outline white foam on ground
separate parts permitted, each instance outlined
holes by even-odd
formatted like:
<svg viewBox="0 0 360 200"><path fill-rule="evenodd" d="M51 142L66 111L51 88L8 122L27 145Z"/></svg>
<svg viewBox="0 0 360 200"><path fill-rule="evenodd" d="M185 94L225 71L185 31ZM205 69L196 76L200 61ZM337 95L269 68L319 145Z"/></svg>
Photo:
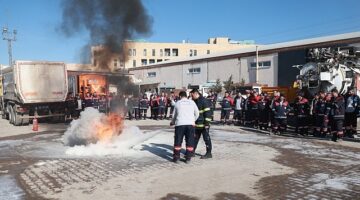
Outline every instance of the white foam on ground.
<svg viewBox="0 0 360 200"><path fill-rule="evenodd" d="M343 190L349 190L348 185L349 184L360 184L360 182L359 177L354 176L348 177L350 176L343 176L341 177L337 176L333 177L328 174L320 173L313 175L309 180L309 181L314 183L314 185L312 187L318 190L328 189Z"/></svg>
<svg viewBox="0 0 360 200"><path fill-rule="evenodd" d="M84 145L78 145L73 147L69 147L65 152L67 155L80 156L99 156L114 155L131 156L137 153L133 147L142 143L159 133L156 131L144 134L138 127L132 126L130 127L125 127L121 135L114 137L111 141L105 142L100 141L94 144Z"/></svg>
<svg viewBox="0 0 360 200"><path fill-rule="evenodd" d="M133 147L142 143L152 137L158 133L158 131L149 132L145 134L137 127L133 126L128 126L124 125L124 128L121 133L117 132L120 129L114 128L113 130L112 137L108 140L98 140L97 135L97 127L104 125L104 119L106 119L106 115L93 108L87 108L81 115L79 119L73 121L68 129L65 133L62 139L64 144L70 147L65 150L65 154L75 156L93 156L118 155L128 156L134 153Z"/></svg>
<svg viewBox="0 0 360 200"><path fill-rule="evenodd" d="M0 199L13 200L23 199L25 194L20 187L16 184L16 181L12 176L6 175L2 176L0 176L0 186L1 184L0 191Z"/></svg>

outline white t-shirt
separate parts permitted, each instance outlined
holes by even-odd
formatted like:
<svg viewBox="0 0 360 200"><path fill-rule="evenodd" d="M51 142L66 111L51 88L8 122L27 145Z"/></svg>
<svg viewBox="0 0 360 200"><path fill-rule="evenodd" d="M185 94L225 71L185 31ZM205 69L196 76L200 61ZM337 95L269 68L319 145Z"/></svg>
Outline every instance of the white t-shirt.
<svg viewBox="0 0 360 200"><path fill-rule="evenodd" d="M195 122L199 116L199 111L197 106L193 100L185 99L187 98L182 98L182 99L176 102L174 110L172 122L176 125L174 126L191 125L195 125Z"/></svg>

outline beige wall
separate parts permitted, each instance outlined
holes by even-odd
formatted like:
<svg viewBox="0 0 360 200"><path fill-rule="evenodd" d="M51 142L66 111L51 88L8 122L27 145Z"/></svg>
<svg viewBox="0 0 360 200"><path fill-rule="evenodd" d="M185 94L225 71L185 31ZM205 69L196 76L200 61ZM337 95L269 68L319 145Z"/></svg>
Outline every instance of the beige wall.
<svg viewBox="0 0 360 200"><path fill-rule="evenodd" d="M200 44L183 42L184 43L162 43L146 42L128 41L124 43L124 52L126 55L126 62L122 62L123 59L118 56L114 56L109 63L111 67L118 68L130 68L134 67L134 60L135 62L135 66L144 66L141 60L146 60L146 65L150 64L150 61L154 61L155 64L160 61L164 61L179 58L194 57L209 54L221 52L234 50L247 47L254 46L254 44L238 43L230 43L228 38L210 38L207 43ZM170 55L166 55L165 49L170 49ZM173 50L177 50L177 56L173 54ZM92 58L92 64L95 65L96 63ZM93 46L92 51L97 48ZM144 50L146 50L146 55L144 54ZM155 51L155 55L153 55L153 50ZM135 55L133 54L135 49Z"/></svg>
<svg viewBox="0 0 360 200"><path fill-rule="evenodd" d="M241 79L244 79L246 83L256 83L256 68L251 68L251 63L256 61L256 57L252 57L235 58L213 61L203 61L194 63L176 64L167 66L148 69L130 69L130 73L136 75L134 76L142 81L141 85L154 84L158 84L158 88L163 87L173 87L177 89L187 88L188 84L195 85L202 85L208 82L212 82L217 80L226 81L232 74L234 82L241 82ZM271 61L271 65L268 67L259 68L259 84L266 84L269 86L277 86L277 76L278 54L270 54L268 55L263 55L259 56L259 62ZM201 72L196 74L189 73L189 68L200 68ZM155 72L157 77L147 77L149 72Z"/></svg>

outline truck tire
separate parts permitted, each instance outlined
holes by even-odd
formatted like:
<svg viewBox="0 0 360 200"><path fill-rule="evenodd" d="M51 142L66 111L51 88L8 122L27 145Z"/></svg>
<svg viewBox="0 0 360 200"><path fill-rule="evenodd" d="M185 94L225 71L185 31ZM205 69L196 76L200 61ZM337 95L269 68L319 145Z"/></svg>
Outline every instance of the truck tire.
<svg viewBox="0 0 360 200"><path fill-rule="evenodd" d="M2 116L1 114L2 119L4 119L8 120L9 118L8 112L7 114L5 110L5 108L2 112Z"/></svg>
<svg viewBox="0 0 360 200"><path fill-rule="evenodd" d="M28 118L23 118L22 121L22 125L26 126L29 125L30 121L30 119ZM23 117L29 117L29 114L24 114Z"/></svg>
<svg viewBox="0 0 360 200"><path fill-rule="evenodd" d="M7 109L9 113L9 122L10 124L14 124L14 112L12 106L8 105Z"/></svg>
<svg viewBox="0 0 360 200"><path fill-rule="evenodd" d="M19 115L16 111L15 106L16 106L15 104L12 108L13 114L13 124L16 126L21 126L22 124L22 120L21 115Z"/></svg>

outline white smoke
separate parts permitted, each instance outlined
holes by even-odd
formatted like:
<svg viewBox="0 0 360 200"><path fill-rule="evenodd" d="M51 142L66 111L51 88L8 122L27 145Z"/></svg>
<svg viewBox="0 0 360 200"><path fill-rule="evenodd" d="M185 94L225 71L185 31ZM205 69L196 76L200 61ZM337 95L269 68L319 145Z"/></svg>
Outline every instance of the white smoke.
<svg viewBox="0 0 360 200"><path fill-rule="evenodd" d="M156 132L144 134L138 127L125 125L123 130L120 135L114 134L113 138L109 141L97 141L96 134L96 128L105 116L105 114L101 113L97 110L93 108L86 108L81 114L80 118L72 122L62 138L65 145L70 146L65 153L69 155L80 156L99 156L112 155L116 154L125 156L130 154L134 151L133 147L145 141L154 136Z"/></svg>
<svg viewBox="0 0 360 200"><path fill-rule="evenodd" d="M96 132L96 128L105 116L103 113L101 113L96 109L89 107L84 110L84 112L81 112L80 118L71 122L70 126L65 133L63 137L63 141L66 146L85 145L89 144L90 143L94 143L97 141Z"/></svg>

